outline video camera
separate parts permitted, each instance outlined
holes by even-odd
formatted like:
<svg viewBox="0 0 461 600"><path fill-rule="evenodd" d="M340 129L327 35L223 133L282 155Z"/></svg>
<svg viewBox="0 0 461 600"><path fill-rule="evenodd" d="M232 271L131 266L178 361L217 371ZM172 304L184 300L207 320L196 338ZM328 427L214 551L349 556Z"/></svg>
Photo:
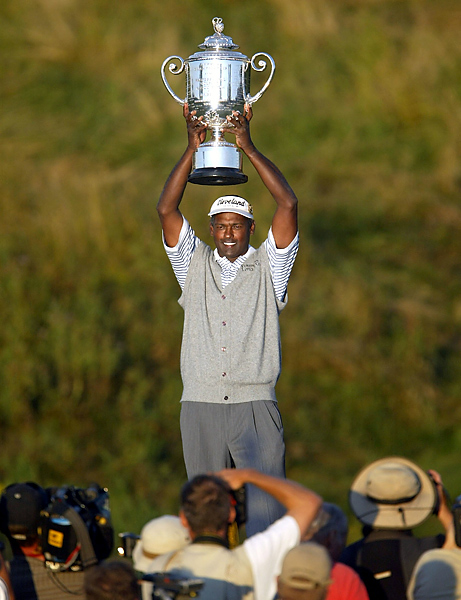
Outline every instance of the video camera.
<svg viewBox="0 0 461 600"><path fill-rule="evenodd" d="M45 558L45 566L54 571L63 571L67 570L78 571L89 567L108 557L113 549L113 529L111 523L111 519L108 490L95 483L85 489L73 487L49 488L50 501L48 505L40 514L39 533L42 551Z"/></svg>
<svg viewBox="0 0 461 600"><path fill-rule="evenodd" d="M188 598L195 598L199 597L199 591L204 585L203 581L198 579L184 579L165 573L154 573L144 574L141 580L152 583L153 585L153 591L152 600L168 600L175 599L180 600Z"/></svg>

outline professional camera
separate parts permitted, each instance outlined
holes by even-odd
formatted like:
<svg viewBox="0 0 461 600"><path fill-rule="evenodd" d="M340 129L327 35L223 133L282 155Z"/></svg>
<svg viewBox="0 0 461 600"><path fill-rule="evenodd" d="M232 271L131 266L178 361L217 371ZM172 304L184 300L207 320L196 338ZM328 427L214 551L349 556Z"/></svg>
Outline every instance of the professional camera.
<svg viewBox="0 0 461 600"><path fill-rule="evenodd" d="M239 528L245 524L247 516L246 503L246 487L244 486L236 490L230 490L230 497L232 506L235 508L236 514L235 522L228 524L227 537L228 543L230 548L235 548L239 543Z"/></svg>
<svg viewBox="0 0 461 600"><path fill-rule="evenodd" d="M111 523L111 519L108 490L94 483L86 489L73 487L49 488L50 500L49 504L40 514L39 534L46 567L54 571L63 571L67 570L78 571L95 564L109 556L113 547L113 529Z"/></svg>
<svg viewBox="0 0 461 600"><path fill-rule="evenodd" d="M120 539L119 545L117 549L118 554L126 558L132 558L133 551L135 546L137 542L142 536L135 534L131 532L124 532L117 535Z"/></svg>
<svg viewBox="0 0 461 600"><path fill-rule="evenodd" d="M246 489L245 485L240 488L236 490L231 490L231 501L236 511L236 522L238 527L242 526L246 521L247 517L246 496Z"/></svg>
<svg viewBox="0 0 461 600"><path fill-rule="evenodd" d="M456 545L461 548L461 495L456 498L456 499L452 509L454 522L455 536Z"/></svg>
<svg viewBox="0 0 461 600"><path fill-rule="evenodd" d="M203 581L198 579L185 579L177 577L167 573L151 573L143 575L142 580L153 584L153 591L152 600L169 600L174 599L181 600L189 598L195 598L199 597L199 591L203 586Z"/></svg>

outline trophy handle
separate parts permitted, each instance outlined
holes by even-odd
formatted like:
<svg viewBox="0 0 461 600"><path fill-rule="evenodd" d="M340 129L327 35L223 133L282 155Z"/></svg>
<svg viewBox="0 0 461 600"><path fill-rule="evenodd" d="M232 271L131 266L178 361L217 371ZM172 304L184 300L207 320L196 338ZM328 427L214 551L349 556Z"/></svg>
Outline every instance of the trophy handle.
<svg viewBox="0 0 461 600"><path fill-rule="evenodd" d="M265 70L267 65L266 61L261 59L258 63L259 67L256 66L255 61L256 57L260 56L264 56L270 61L271 65L271 72L266 82L259 92L253 96L248 95L245 101L250 105L258 100L263 95L270 83L272 79L275 69L275 63L272 57L266 53L260 52L253 55L251 59L251 67L256 71L260 72Z"/></svg>
<svg viewBox="0 0 461 600"><path fill-rule="evenodd" d="M164 60L161 69L161 74L163 82L166 88L171 95L179 104L184 105L186 101L178 97L173 91L168 82L166 78L165 71L166 66L170 61L175 59L180 61L180 66L175 63L170 64L169 70L172 74L177 75L181 73L184 70L185 62L181 57L176 55L173 55Z"/></svg>

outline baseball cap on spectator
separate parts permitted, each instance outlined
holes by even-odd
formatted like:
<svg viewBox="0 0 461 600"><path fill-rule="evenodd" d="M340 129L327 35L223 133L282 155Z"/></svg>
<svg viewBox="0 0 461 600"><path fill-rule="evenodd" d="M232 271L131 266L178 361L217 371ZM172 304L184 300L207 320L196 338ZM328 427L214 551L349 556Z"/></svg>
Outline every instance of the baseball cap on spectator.
<svg viewBox="0 0 461 600"><path fill-rule="evenodd" d="M332 561L325 547L313 542L305 542L291 549L284 558L281 573L278 579L279 595L283 599L285 591L290 598L295 596L307 600L322 600L326 597L327 589L331 582L330 573L331 575ZM295 591L299 592L299 594L293 593Z"/></svg>
<svg viewBox="0 0 461 600"><path fill-rule="evenodd" d="M26 482L24 483L15 483L8 486L3 490L0 501L0 530L8 536L20 542L25 541L36 536L39 523L40 512L48 505L48 494L42 487L33 482Z"/></svg>
<svg viewBox="0 0 461 600"><path fill-rule="evenodd" d="M165 515L148 521L142 528L140 538L134 547L132 555L134 568L138 571L145 572L149 564L156 556L181 549L191 542L188 531L182 524L179 517L171 515Z"/></svg>

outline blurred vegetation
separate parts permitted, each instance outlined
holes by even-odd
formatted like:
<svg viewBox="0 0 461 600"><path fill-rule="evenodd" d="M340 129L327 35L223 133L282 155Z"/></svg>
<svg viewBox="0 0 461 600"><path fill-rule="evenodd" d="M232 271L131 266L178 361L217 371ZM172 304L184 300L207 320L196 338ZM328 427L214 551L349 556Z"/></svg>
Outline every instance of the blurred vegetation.
<svg viewBox="0 0 461 600"><path fill-rule="evenodd" d="M390 454L404 455L426 468L439 469L452 496L460 493L461 403L461 5L454 0L240 0L208 2L75 0L5 0L0 7L1 112L0 211L0 484L32 479L44 485L100 483L109 487L116 530L138 530L152 516L177 510L177 491L185 476L179 432L179 353L183 314L176 301L180 292L162 247L155 205L164 182L187 142L181 108L164 89L159 70L164 58L177 53L186 59L212 31L211 19L218 15L243 53L270 52L278 65L272 85L255 107L251 130L258 147L278 164L299 196L301 248L289 287L289 303L281 318L284 364L277 391L285 427L288 475L310 486L347 510L347 491L356 471L372 460ZM248 183L235 189L189 186L182 208L200 236L207 240L207 209L218 193L239 192L254 204L257 222L255 246L265 238L273 210L272 200L247 162ZM172 87L184 98L184 78L170 76ZM261 87L267 74L252 74L252 94ZM351 519L351 538L358 537L358 525Z"/></svg>

